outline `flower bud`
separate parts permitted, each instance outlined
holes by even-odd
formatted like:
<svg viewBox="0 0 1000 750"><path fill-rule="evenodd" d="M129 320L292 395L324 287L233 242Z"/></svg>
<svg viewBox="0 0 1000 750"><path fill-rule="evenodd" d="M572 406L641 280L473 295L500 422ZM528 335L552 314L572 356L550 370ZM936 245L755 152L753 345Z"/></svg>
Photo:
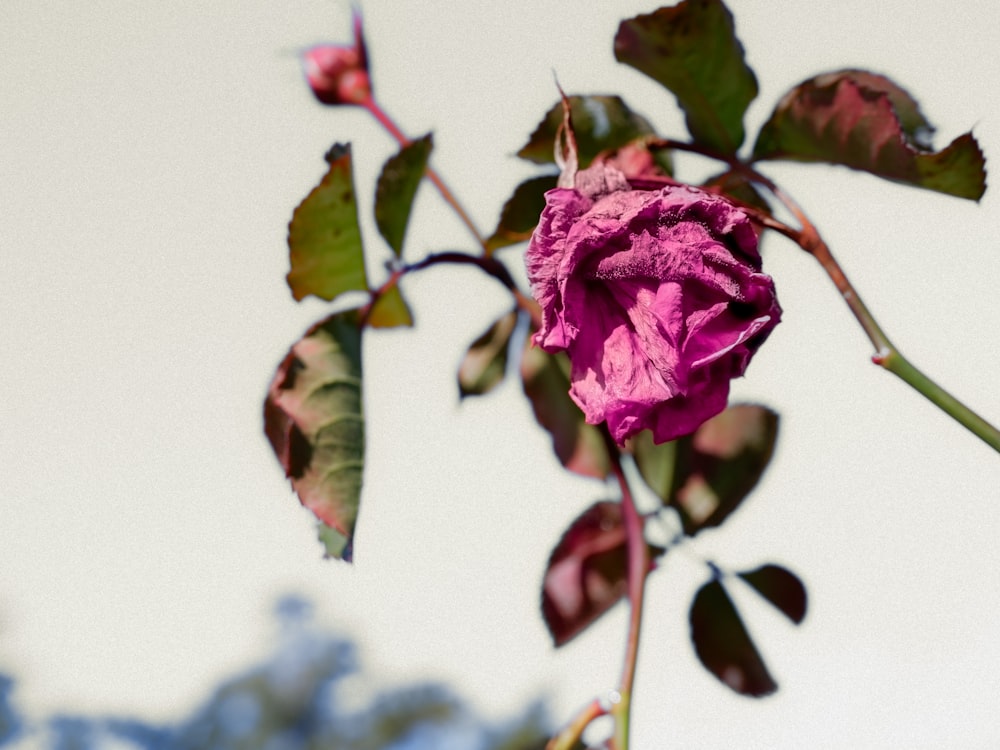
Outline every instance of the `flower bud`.
<svg viewBox="0 0 1000 750"><path fill-rule="evenodd" d="M307 50L302 57L307 80L312 91L320 102L330 105L361 105L371 96L371 85L369 76L367 55L362 32L361 17L355 13L354 18L354 45L320 45Z"/></svg>

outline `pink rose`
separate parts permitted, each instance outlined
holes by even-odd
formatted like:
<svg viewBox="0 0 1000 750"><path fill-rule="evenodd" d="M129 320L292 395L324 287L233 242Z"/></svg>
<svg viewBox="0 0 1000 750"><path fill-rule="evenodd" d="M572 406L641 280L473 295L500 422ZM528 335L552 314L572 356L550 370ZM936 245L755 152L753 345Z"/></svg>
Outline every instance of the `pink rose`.
<svg viewBox="0 0 1000 750"><path fill-rule="evenodd" d="M611 435L620 443L648 427L658 444L688 434L727 406L730 379L743 375L754 352L778 322L781 314L771 277L762 274L755 230L745 212L725 199L688 186L668 186L652 190L633 189L619 170L598 164L577 174L574 188L556 188L546 193L546 205L525 256L534 296L542 308L543 323L532 342L549 352L566 351L572 364L570 394L592 425L606 421Z"/></svg>
<svg viewBox="0 0 1000 750"><path fill-rule="evenodd" d="M363 37L361 18L356 12L353 17L354 35L354 44L350 46L342 45L323 45L311 48L304 53L303 62L308 83L314 94L320 102L330 105L361 105L371 97L371 87L366 49Z"/></svg>

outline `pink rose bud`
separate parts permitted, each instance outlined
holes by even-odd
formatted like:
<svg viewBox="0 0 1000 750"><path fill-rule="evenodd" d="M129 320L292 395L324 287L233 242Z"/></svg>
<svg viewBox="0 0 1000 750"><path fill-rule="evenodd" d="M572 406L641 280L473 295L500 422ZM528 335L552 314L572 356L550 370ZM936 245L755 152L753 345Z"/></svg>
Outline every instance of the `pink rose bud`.
<svg viewBox="0 0 1000 750"><path fill-rule="evenodd" d="M571 363L571 395L592 425L606 421L611 435L620 443L648 428L658 444L690 433L727 406L730 379L743 375L755 351L779 321L781 313L771 277L762 274L755 230L745 212L725 199L688 186L668 186L652 190L633 189L621 171L599 164L577 174L574 187L551 189L525 258L533 293L542 308L543 323L532 342L549 352L566 351Z"/></svg>
<svg viewBox="0 0 1000 750"><path fill-rule="evenodd" d="M324 45L311 48L304 53L303 60L307 80L314 94L320 102L330 105L360 105L371 97L371 88L366 50L363 37L360 15L354 14L354 42L353 46L335 45Z"/></svg>

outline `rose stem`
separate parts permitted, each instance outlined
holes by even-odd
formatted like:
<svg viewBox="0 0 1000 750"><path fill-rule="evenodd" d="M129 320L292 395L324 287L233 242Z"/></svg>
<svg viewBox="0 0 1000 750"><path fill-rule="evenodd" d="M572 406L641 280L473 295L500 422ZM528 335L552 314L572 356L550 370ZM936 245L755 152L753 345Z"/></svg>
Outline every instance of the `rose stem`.
<svg viewBox="0 0 1000 750"><path fill-rule="evenodd" d="M601 430L611 461L612 471L621 489L627 553L627 591L630 607L629 627L622 674L617 692L610 700L611 708L606 710L600 700L595 700L581 711L566 727L547 744L546 750L568 750L579 739L587 725L599 716L610 714L614 720L614 730L608 746L611 750L628 750L631 701L638 653L646 578L651 569L649 551L644 535L643 518L637 509L621 465L621 451L608 431L606 425L602 425Z"/></svg>
<svg viewBox="0 0 1000 750"><path fill-rule="evenodd" d="M490 254L485 241L472 220L454 195L434 169L429 164L425 170L425 174L434 185L447 203L453 208L457 215L472 235L485 254ZM411 142L370 94L360 104L394 137L401 146L408 146Z"/></svg>
<svg viewBox="0 0 1000 750"><path fill-rule="evenodd" d="M831 279L876 350L871 360L898 377L995 450L1000 452L1000 431L949 393L915 366L893 345L859 296L815 227L800 207L771 180L737 158L717 153L694 144L662 139L650 143L651 148L674 149L697 153L726 163L735 170L767 188L800 222L802 229L798 232L782 231L785 235L791 237L817 260Z"/></svg>
<svg viewBox="0 0 1000 750"><path fill-rule="evenodd" d="M895 347L881 328L848 279L826 243L800 207L778 187L772 183L767 186L798 220L802 227L798 243L817 260L831 279L876 350L871 361L897 376L994 449L1000 453L1000 431L949 393L915 366Z"/></svg>
<svg viewBox="0 0 1000 750"><path fill-rule="evenodd" d="M636 507L626 478L622 469L619 449L605 425L602 430L612 462L612 469L621 491L627 551L627 589L630 606L630 615L627 641L618 699L612 706L610 712L615 721L613 738L610 747L614 750L628 750L631 701L637 662L646 579L650 568L649 548L645 541L643 519Z"/></svg>

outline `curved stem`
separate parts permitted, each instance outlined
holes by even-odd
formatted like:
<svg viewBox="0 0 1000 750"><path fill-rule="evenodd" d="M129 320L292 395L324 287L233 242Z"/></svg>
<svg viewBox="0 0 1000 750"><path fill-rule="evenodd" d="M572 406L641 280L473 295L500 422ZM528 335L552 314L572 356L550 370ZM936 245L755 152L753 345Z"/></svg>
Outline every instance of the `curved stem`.
<svg viewBox="0 0 1000 750"><path fill-rule="evenodd" d="M453 251L430 254L419 262L395 268L385 282L371 292L369 301L361 310L362 324L366 322L376 301L381 296L396 286L404 275L411 272L422 270L437 264L445 264L474 265L502 283L511 292L517 306L529 315L535 328L541 328L541 311L539 305L532 299L519 290L514 279L505 265L492 256L476 256Z"/></svg>
<svg viewBox="0 0 1000 750"><path fill-rule="evenodd" d="M425 170L425 175L435 186L446 202L452 207L456 214L472 235L485 254L489 253L485 240L478 230L471 218L440 176L429 164ZM373 98L369 95L361 104L397 141L402 146L409 145L411 141Z"/></svg>
<svg viewBox="0 0 1000 750"><path fill-rule="evenodd" d="M876 350L871 360L898 377L995 450L1000 452L1000 431L944 389L910 362L889 339L872 315L832 255L828 247L808 223L803 233L803 247L814 256L828 274Z"/></svg>
<svg viewBox="0 0 1000 750"><path fill-rule="evenodd" d="M832 254L828 246L800 207L774 184L767 180L767 186L772 192L796 217L803 227L797 241L801 247L815 257L830 278L876 350L872 361L898 377L995 450L1000 452L1000 431L949 393L911 363L892 343L863 301Z"/></svg>
<svg viewBox="0 0 1000 750"><path fill-rule="evenodd" d="M590 723L600 717L608 713L599 700L595 699L582 710L562 731L547 743L546 750L571 750L581 738L583 732Z"/></svg>
<svg viewBox="0 0 1000 750"><path fill-rule="evenodd" d="M440 263L461 264L469 264L477 266L489 275L495 278L511 291L517 291L516 284L508 269L498 259L491 257L474 256L466 253L450 251L430 254L420 261L405 267L405 272L420 270Z"/></svg>

